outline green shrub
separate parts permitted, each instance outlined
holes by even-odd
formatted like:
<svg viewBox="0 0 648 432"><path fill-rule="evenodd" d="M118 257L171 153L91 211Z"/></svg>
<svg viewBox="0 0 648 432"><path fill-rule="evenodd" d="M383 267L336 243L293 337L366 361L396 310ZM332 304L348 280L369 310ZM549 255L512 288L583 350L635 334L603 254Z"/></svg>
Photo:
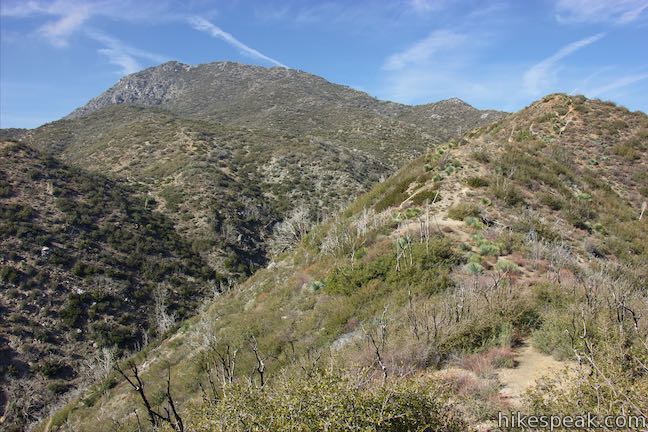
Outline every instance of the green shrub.
<svg viewBox="0 0 648 432"><path fill-rule="evenodd" d="M513 262L506 259L500 257L497 261L495 266L498 271L508 273L516 273L520 270L519 269L518 265Z"/></svg>
<svg viewBox="0 0 648 432"><path fill-rule="evenodd" d="M47 389L56 395L60 395L66 392L70 386L66 382L61 380L57 380L48 384Z"/></svg>
<svg viewBox="0 0 648 432"><path fill-rule="evenodd" d="M473 216L469 216L464 219L464 221L468 226L480 230L484 228L484 225L481 219L478 218Z"/></svg>
<svg viewBox="0 0 648 432"><path fill-rule="evenodd" d="M593 229L600 234L605 235L607 234L607 231L604 226L600 223L596 223L595 225L594 223Z"/></svg>
<svg viewBox="0 0 648 432"><path fill-rule="evenodd" d="M467 183L470 187L477 188L489 186L489 184L490 184L488 180L480 177L470 177L467 179Z"/></svg>
<svg viewBox="0 0 648 432"><path fill-rule="evenodd" d="M448 217L455 220L463 220L470 216L479 218L481 216L481 212L479 208L475 205L470 203L460 203L449 209L447 213Z"/></svg>
<svg viewBox="0 0 648 432"><path fill-rule="evenodd" d="M6 368L0 368L0 376L6 375L7 376L13 378L18 378L20 375L20 371L17 366L13 364L9 364Z"/></svg>
<svg viewBox="0 0 648 432"><path fill-rule="evenodd" d="M516 135L516 141L521 142L530 140L534 137L528 129L524 129L519 131Z"/></svg>
<svg viewBox="0 0 648 432"><path fill-rule="evenodd" d="M115 346L121 348L126 348L131 344L137 341L140 333L133 326L129 326L118 324L111 324L104 322L94 322L91 331L92 336L96 341L99 347L111 347Z"/></svg>
<svg viewBox="0 0 648 432"><path fill-rule="evenodd" d="M11 266L3 266L0 270L0 281L8 283L13 284L17 283L20 277L20 271Z"/></svg>
<svg viewBox="0 0 648 432"><path fill-rule="evenodd" d="M484 242L479 246L480 254L480 255L485 256L496 256L500 255L500 249L497 245L490 242Z"/></svg>
<svg viewBox="0 0 648 432"><path fill-rule="evenodd" d="M359 289L370 281L374 279L384 280L392 265L392 256L384 256L367 264L363 263L354 268L349 266L335 269L326 280L325 285L328 292L336 294L350 295Z"/></svg>
<svg viewBox="0 0 648 432"><path fill-rule="evenodd" d="M513 223L512 226L514 232L520 233L525 235L531 231L535 232L540 240L542 239L550 241L554 241L560 238L560 234L558 233L542 219L531 213L532 214L525 214Z"/></svg>
<svg viewBox="0 0 648 432"><path fill-rule="evenodd" d="M381 283L385 286L394 288L407 283L414 292L419 292L430 294L443 291L453 284L449 277L450 268L458 263L460 258L452 249L451 243L444 239L435 239L426 244L416 243L412 245L411 256L411 265L409 251L406 255L407 259L401 259L401 271L396 271L396 257L395 252L386 253L368 262L360 262L354 266L345 266L337 268L330 273L325 283L326 291L332 294L353 295L374 281Z"/></svg>
<svg viewBox="0 0 648 432"><path fill-rule="evenodd" d="M164 199L166 207L170 210L174 212L178 210L180 205L184 201L185 197L181 190L174 186L168 186L160 191L160 196Z"/></svg>
<svg viewBox="0 0 648 432"><path fill-rule="evenodd" d="M480 274L484 271L484 267L480 264L475 262L470 262L464 266L465 271L469 274L474 275Z"/></svg>
<svg viewBox="0 0 648 432"><path fill-rule="evenodd" d="M190 430L198 432L251 431L263 430L280 431L292 430L297 431L319 430L336 431L382 431L386 432L431 431L464 432L468 426L449 404L447 392L433 382L419 382L412 380L404 380L393 383L389 382L384 386L359 386L344 375L337 373L319 372L312 376L284 378L268 387L259 388L245 384L235 384L227 388L223 395L214 402L194 405L186 416L186 425Z"/></svg>
<svg viewBox="0 0 648 432"><path fill-rule="evenodd" d="M415 205L425 205L426 202L433 203L436 197L437 201L441 199L441 196L438 189L427 189L417 193L411 198L411 202Z"/></svg>
<svg viewBox="0 0 648 432"><path fill-rule="evenodd" d="M574 356L569 336L565 331L565 329L571 328L572 323L570 318L564 312L553 310L549 310L543 314L543 319L541 327L533 332L532 337L533 345L540 351L554 356L560 359L568 359Z"/></svg>
<svg viewBox="0 0 648 432"><path fill-rule="evenodd" d="M488 198L486 197L482 197L480 200L480 204L482 204L484 206L490 206L492 205L492 201Z"/></svg>
<svg viewBox="0 0 648 432"><path fill-rule="evenodd" d="M421 208L411 207L405 210L403 214L405 219L412 219L420 215L422 211L421 212Z"/></svg>
<svg viewBox="0 0 648 432"><path fill-rule="evenodd" d="M472 158L479 162L484 163L489 163L491 159L491 155L484 149L478 149L474 151L473 151L471 155Z"/></svg>
<svg viewBox="0 0 648 432"><path fill-rule="evenodd" d="M510 182L506 181L502 181L491 185L491 190L494 195L499 199L509 206L515 206L520 205L524 203L524 197L521 191L515 186Z"/></svg>
<svg viewBox="0 0 648 432"><path fill-rule="evenodd" d="M71 270L74 275L84 278L93 275L97 271L95 267L81 261L77 261Z"/></svg>
<svg viewBox="0 0 648 432"><path fill-rule="evenodd" d="M45 359L39 364L38 368L42 375L48 378L55 378L65 369L66 365L60 361L56 359Z"/></svg>
<svg viewBox="0 0 648 432"><path fill-rule="evenodd" d="M13 190L10 184L3 179L0 179L0 198L8 198L12 196L13 194Z"/></svg>
<svg viewBox="0 0 648 432"><path fill-rule="evenodd" d="M382 211L390 207L397 206L404 202L408 197L406 192L410 185L415 179L415 177L407 177L399 181L389 188L382 198L375 204L375 210L378 212Z"/></svg>
<svg viewBox="0 0 648 432"><path fill-rule="evenodd" d="M72 295L68 300L61 310L59 311L59 315L61 319L67 326L72 327L77 327L81 324L83 319L86 315L83 302L82 303L81 297L77 295Z"/></svg>
<svg viewBox="0 0 648 432"><path fill-rule="evenodd" d="M581 229L588 231L592 231L589 222L596 217L596 213L588 201L589 200L579 199L577 200L572 200L563 210L564 218L575 227Z"/></svg>
<svg viewBox="0 0 648 432"><path fill-rule="evenodd" d="M308 286L308 289L312 291L312 292L316 292L321 290L325 287L325 283L323 281L319 280L314 280L316 281L312 281Z"/></svg>
<svg viewBox="0 0 648 432"><path fill-rule="evenodd" d="M549 193L540 193L539 196L539 201L544 205L548 207L553 210L557 211L562 209L564 205L564 199L557 194Z"/></svg>
<svg viewBox="0 0 648 432"><path fill-rule="evenodd" d="M470 263L482 264L483 262L483 256L478 253L474 253L472 252L468 254L467 262Z"/></svg>

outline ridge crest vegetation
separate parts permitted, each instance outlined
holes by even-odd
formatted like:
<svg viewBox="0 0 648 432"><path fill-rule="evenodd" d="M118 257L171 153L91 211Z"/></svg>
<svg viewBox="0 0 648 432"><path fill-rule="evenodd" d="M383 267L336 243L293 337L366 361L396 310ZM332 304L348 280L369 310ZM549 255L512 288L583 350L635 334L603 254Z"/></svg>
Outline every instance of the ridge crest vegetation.
<svg viewBox="0 0 648 432"><path fill-rule="evenodd" d="M646 415L648 388L648 306L645 282L648 278L648 242L646 225L648 116L612 104L577 96L550 95L522 110L430 149L325 221L299 233L295 247L278 251L270 264L222 294L172 334L126 360L135 366L147 389L156 411L176 405L184 426L172 420L164 424L170 430L261 430L270 424L277 428L314 429L299 419L321 421L316 428L386 430L469 430L491 427L498 411ZM51 417L48 426L54 428L107 430L132 430L145 415L141 397L112 371L113 387L100 381ZM522 343L564 362L567 372L543 378L516 402L500 393L499 370L515 366L516 351Z"/></svg>

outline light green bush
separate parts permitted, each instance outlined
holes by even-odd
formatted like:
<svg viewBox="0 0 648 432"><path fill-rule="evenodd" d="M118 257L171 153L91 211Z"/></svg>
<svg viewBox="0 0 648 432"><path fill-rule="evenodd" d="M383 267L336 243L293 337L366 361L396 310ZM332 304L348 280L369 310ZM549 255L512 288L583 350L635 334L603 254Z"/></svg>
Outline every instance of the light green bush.
<svg viewBox="0 0 648 432"><path fill-rule="evenodd" d="M463 220L470 216L475 217L480 217L480 209L476 205L469 203L460 203L455 206L448 209L448 217L455 220Z"/></svg>
<svg viewBox="0 0 648 432"><path fill-rule="evenodd" d="M242 384L235 384L226 388L223 396L211 403L203 403L193 407L185 416L186 429L198 432L241 431L378 431L390 432L423 431L465 431L468 427L447 400L446 391L434 382L419 382L412 380L405 380L380 386L360 386L341 373L318 372L314 375L284 378L263 388Z"/></svg>

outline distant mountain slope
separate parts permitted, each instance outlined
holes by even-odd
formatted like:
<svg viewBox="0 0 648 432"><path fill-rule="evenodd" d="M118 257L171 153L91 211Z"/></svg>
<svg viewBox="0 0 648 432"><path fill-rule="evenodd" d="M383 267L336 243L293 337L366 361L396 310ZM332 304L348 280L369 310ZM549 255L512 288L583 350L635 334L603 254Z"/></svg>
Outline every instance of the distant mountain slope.
<svg viewBox="0 0 648 432"><path fill-rule="evenodd" d="M404 120L420 128L436 141L444 141L460 133L459 128L464 131L501 117L502 113L494 111L480 111L460 101L452 100L414 107L375 99L367 94L348 87L331 83L320 77L293 69L260 67L229 62L221 62L191 66L176 62L169 62L122 78L116 85L70 114L69 118L77 118L110 105L123 104L164 108L182 116L266 129L275 129L298 134L308 133L334 137L341 129L348 135L344 137L351 142L362 140L363 128L407 128L397 120Z"/></svg>
<svg viewBox="0 0 648 432"><path fill-rule="evenodd" d="M170 62L123 78L113 87L64 119L30 131L10 131L6 133L74 164L142 186L160 205L160 210L168 215L212 266L232 274L245 274L266 262L269 238L276 223L284 219L298 206L307 206L314 220L326 217L401 165L442 141L474 126L488 123L503 115L498 112L477 110L458 100L450 100L418 107L411 107L377 100L366 94L300 71L225 63L191 66Z"/></svg>
<svg viewBox="0 0 648 432"><path fill-rule="evenodd" d="M127 106L113 106L92 113L80 119L58 121L30 132L23 140L42 149L49 149L71 164L87 167L137 185L157 202L159 209L173 219L179 232L191 241L195 250L201 252L214 267L236 274L246 274L267 261L267 241L275 224L301 205L309 209L313 220L325 217L390 173L393 168L367 152L354 151L341 142L312 136L308 137L265 130L253 130L176 117L165 111Z"/></svg>
<svg viewBox="0 0 648 432"><path fill-rule="evenodd" d="M176 233L169 219L146 208L153 205L134 198L132 191L104 177L67 166L22 144L0 142L0 317L0 410L7 424L15 427L35 419L41 409L46 409L63 393L86 380L93 372L87 368L103 348L132 351L160 332L160 318L166 314L180 319L190 317L217 281L215 275ZM155 297L165 304L156 309Z"/></svg>
<svg viewBox="0 0 648 432"><path fill-rule="evenodd" d="M397 116L399 120L421 127L433 134L443 133L439 136L445 141L458 136L476 127L501 119L506 114L500 111L490 110L479 110L471 106L458 98L451 98L434 103L419 105L401 107Z"/></svg>
<svg viewBox="0 0 648 432"><path fill-rule="evenodd" d="M482 430L500 412L511 410L494 370L514 363L511 348L526 340L543 353L574 361L572 374L552 376L523 401L522 412L542 413L595 411L604 405L606 414L640 415L647 405L648 311L646 284L648 277L648 218L642 214L648 195L648 116L606 103L562 95L551 95L517 113L428 152L364 194L334 218L316 227L292 250L221 297L173 337L135 359L151 395L165 390L170 369L173 396L187 427L203 430L244 430L248 424L301 420L300 411L312 416L311 405L303 402L316 389L339 416L335 418L325 409L313 415L335 424L356 424L357 404L339 404L335 388L317 374L349 371L359 384L352 390L378 388L414 377L428 388L427 397L452 400L472 430ZM101 382L87 392L97 403L89 405L82 396L51 419L55 428L66 420L73 426L108 432L109 415L135 428L133 406L142 406L137 394L121 377L120 384L108 390ZM263 359L265 388L258 390L258 374L259 359ZM215 383L213 396L198 384ZM236 376L228 374L234 352ZM257 392L272 403L258 403Z"/></svg>

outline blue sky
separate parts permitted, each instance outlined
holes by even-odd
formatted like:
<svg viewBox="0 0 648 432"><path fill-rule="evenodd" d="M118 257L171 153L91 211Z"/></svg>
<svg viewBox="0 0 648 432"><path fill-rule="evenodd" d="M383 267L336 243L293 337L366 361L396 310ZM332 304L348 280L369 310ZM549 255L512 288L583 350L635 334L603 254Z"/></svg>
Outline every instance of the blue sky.
<svg viewBox="0 0 648 432"><path fill-rule="evenodd" d="M1 1L0 17L0 127L34 127L63 116L114 84L123 75L170 60L193 64L225 60L300 69L361 90L382 99L418 104L457 96L476 107L514 111L550 92L578 93L614 101L634 110L648 111L648 0L506 0L480 1L420 0L312 2L306 1L111 0Z"/></svg>

